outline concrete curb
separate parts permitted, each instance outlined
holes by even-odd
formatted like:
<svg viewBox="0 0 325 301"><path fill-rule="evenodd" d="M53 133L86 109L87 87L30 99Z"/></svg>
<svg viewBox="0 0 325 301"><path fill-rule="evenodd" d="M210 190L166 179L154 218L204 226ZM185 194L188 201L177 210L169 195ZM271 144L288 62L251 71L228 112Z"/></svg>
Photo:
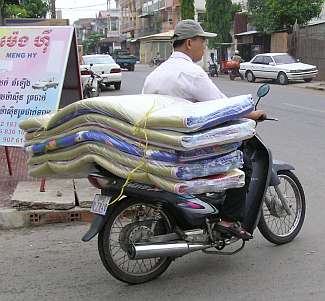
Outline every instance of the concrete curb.
<svg viewBox="0 0 325 301"><path fill-rule="evenodd" d="M325 87L319 86L305 86L304 88L316 90L320 91L324 91L325 89Z"/></svg>
<svg viewBox="0 0 325 301"><path fill-rule="evenodd" d="M93 220L94 216L88 209L78 207L68 210L31 210L21 211L14 209L10 208L6 208L0 209L0 230L9 229L14 229L19 228L36 226L48 224L59 223L87 222L89 223Z"/></svg>

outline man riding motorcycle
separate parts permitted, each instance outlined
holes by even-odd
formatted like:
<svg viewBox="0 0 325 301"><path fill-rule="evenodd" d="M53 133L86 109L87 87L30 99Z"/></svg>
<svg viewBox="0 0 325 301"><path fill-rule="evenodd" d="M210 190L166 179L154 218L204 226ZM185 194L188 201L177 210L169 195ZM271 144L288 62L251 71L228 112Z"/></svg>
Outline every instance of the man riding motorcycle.
<svg viewBox="0 0 325 301"><path fill-rule="evenodd" d="M193 102L213 100L218 99L226 102L228 98L218 89L201 67L194 63L201 60L205 51L207 38L211 38L217 35L213 33L204 32L200 24L192 20L182 20L177 25L172 39L174 51L170 58L149 74L145 81L142 93L147 94L158 94L169 95L184 98ZM245 155L245 142L242 147L244 155L244 165L243 170L246 175L246 182L244 188L234 189L229 189L226 194L226 198L223 206L221 210L221 220L217 225L219 230L228 232L235 236L246 240L252 238L252 235L245 230L238 222L242 222L242 215L250 180L251 163ZM258 120L267 117L264 111L259 110L251 113L245 117L255 120Z"/></svg>
<svg viewBox="0 0 325 301"><path fill-rule="evenodd" d="M235 54L236 55L232 56L232 60L235 61L239 62L239 63L243 62L243 60L241 56L239 55L239 51L237 50L235 50Z"/></svg>

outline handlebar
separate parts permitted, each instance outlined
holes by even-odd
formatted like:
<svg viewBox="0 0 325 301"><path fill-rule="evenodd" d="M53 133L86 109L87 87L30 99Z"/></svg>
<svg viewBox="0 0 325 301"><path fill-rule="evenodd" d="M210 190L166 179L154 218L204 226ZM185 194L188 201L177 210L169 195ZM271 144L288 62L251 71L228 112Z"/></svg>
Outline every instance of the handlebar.
<svg viewBox="0 0 325 301"><path fill-rule="evenodd" d="M276 118L268 117L261 116L260 118L256 120L257 122L268 121L280 121Z"/></svg>

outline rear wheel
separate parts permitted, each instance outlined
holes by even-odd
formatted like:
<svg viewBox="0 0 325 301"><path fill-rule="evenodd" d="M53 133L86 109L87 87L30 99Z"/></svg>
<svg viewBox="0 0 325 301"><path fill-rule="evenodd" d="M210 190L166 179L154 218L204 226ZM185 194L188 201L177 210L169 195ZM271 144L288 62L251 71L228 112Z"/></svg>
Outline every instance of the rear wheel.
<svg viewBox="0 0 325 301"><path fill-rule="evenodd" d="M247 71L246 73L246 77L248 82L255 82L255 78L256 79L254 75L251 71Z"/></svg>
<svg viewBox="0 0 325 301"><path fill-rule="evenodd" d="M83 97L84 99L89 98L91 97L90 86L89 88L88 84L85 85L88 85L84 88L83 93Z"/></svg>
<svg viewBox="0 0 325 301"><path fill-rule="evenodd" d="M274 187L269 187L264 198L262 210L258 228L262 235L269 241L278 245L287 243L293 240L297 236L301 229L304 221L306 208L304 192L302 187L297 177L290 171L279 171L278 176L281 182L279 188L284 196L290 211L290 216L283 206Z"/></svg>
<svg viewBox="0 0 325 301"><path fill-rule="evenodd" d="M162 208L160 208L159 203L151 204L145 202L133 200L126 198L117 205L109 215L105 225L99 234L98 241L98 246L100 257L105 267L112 276L126 283L136 284L149 281L161 275L168 267L172 261L172 258L168 257L144 259L134 260L130 259L128 253L133 243L137 243L144 242L153 235L160 235L172 232L172 228L171 219L168 213Z"/></svg>
<svg viewBox="0 0 325 301"><path fill-rule="evenodd" d="M116 90L120 90L121 86L121 82L116 82L118 83L114 83L114 87Z"/></svg>

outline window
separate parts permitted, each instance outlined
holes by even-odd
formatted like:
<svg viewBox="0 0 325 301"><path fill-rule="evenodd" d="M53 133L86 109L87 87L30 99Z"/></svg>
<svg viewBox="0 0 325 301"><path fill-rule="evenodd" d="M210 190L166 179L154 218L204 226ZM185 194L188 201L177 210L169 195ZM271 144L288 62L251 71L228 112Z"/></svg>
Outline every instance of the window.
<svg viewBox="0 0 325 301"><path fill-rule="evenodd" d="M83 58L84 64L88 65L91 64L114 64L115 62L111 56L107 55L98 55L94 56L84 56Z"/></svg>
<svg viewBox="0 0 325 301"><path fill-rule="evenodd" d="M269 65L269 63L273 63L273 61L271 57L269 56L264 56L264 64Z"/></svg>
<svg viewBox="0 0 325 301"><path fill-rule="evenodd" d="M274 60L276 64L287 64L296 63L297 61L297 60L288 54L282 54L284 55L279 55L273 56Z"/></svg>
<svg viewBox="0 0 325 301"><path fill-rule="evenodd" d="M256 56L254 60L253 59L252 63L257 64L264 64L264 61L263 56Z"/></svg>

